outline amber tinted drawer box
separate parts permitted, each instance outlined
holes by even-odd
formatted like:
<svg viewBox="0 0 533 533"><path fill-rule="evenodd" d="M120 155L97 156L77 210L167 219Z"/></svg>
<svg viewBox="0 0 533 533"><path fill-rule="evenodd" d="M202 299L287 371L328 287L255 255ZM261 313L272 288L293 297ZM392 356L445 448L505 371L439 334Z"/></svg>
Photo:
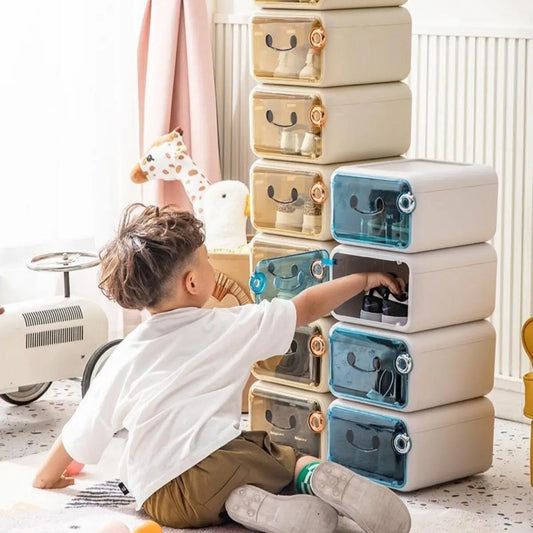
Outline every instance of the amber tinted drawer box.
<svg viewBox="0 0 533 533"><path fill-rule="evenodd" d="M409 87L401 82L384 83L342 87L320 88L287 87L271 85L261 85L254 88L250 94L251 147L256 157L323 164L391 157L403 154L409 148L411 131L411 93Z"/></svg>
<svg viewBox="0 0 533 533"><path fill-rule="evenodd" d="M297 328L289 351L282 355L278 355L256 363L252 367L252 373L258 379L265 381L283 384L294 387L321 392L329 392L329 346L328 335L331 327L335 321L330 318L321 318L311 323Z"/></svg>
<svg viewBox="0 0 533 533"><path fill-rule="evenodd" d="M405 4L406 0L256 0L256 5L265 8L281 8L293 10L296 9L318 9L322 10L335 9L364 8L371 7L393 6Z"/></svg>
<svg viewBox="0 0 533 533"><path fill-rule="evenodd" d="M411 42L411 20L408 10L398 7L380 8L374 9L349 9L330 11L278 11L268 10L257 13L251 18L250 33L252 75L256 80L268 83L324 87L377 83L402 80L408 75L410 68Z"/></svg>
<svg viewBox="0 0 533 533"><path fill-rule="evenodd" d="M327 433L326 429L327 409L334 398L331 394L307 391L272 383L257 381L251 386L249 399L250 429L266 431L270 436L273 442L291 446L305 454L324 459L327 451Z"/></svg>

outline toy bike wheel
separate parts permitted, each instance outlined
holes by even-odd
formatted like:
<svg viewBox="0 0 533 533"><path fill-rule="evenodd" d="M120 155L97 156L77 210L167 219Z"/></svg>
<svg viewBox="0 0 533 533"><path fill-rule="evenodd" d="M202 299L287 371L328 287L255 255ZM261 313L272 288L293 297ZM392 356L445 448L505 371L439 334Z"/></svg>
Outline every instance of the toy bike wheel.
<svg viewBox="0 0 533 533"><path fill-rule="evenodd" d="M40 398L51 386L52 382L45 382L19 387L17 391L1 394L0 393L0 398L9 403L16 405L26 405Z"/></svg>
<svg viewBox="0 0 533 533"><path fill-rule="evenodd" d="M82 378L82 398L86 394L92 381L95 379L96 375L100 372L117 345L121 342L122 339L115 339L101 346L92 354L85 367Z"/></svg>

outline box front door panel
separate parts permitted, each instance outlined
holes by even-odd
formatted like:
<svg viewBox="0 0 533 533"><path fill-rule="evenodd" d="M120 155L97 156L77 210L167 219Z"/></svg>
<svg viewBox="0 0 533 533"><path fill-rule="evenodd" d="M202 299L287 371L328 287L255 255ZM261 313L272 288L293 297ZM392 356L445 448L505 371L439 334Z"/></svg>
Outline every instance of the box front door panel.
<svg viewBox="0 0 533 533"><path fill-rule="evenodd" d="M408 395L409 374L412 368L412 359L404 342L397 340L374 335L357 333L337 328L332 333L330 339L330 387L333 393L338 396L401 409L407 405Z"/></svg>
<svg viewBox="0 0 533 533"><path fill-rule="evenodd" d="M275 297L290 299L309 287L319 284L328 279L328 269L325 265L329 258L328 252L324 250L314 250L309 252L264 260L257 264L249 284L255 296L255 301L259 302L265 299L270 300Z"/></svg>
<svg viewBox="0 0 533 533"><path fill-rule="evenodd" d="M289 156L298 160L312 160L322 156L321 129L322 104L319 97L311 94L306 95L282 93L270 93L258 91L252 94L252 134L254 151L257 155L266 157Z"/></svg>
<svg viewBox="0 0 533 533"><path fill-rule="evenodd" d="M310 430L309 417L320 409L319 405L311 401L279 397L275 394L262 396L258 394L251 394L251 431L261 430L269 433L273 442L291 446L302 452L320 458L320 451L321 435Z"/></svg>
<svg viewBox="0 0 533 533"><path fill-rule="evenodd" d="M320 353L317 357L315 345L322 344L316 341L320 338L325 351L326 341L319 331L319 328L307 326L297 328L288 353L281 356L275 356L262 361L257 362L254 366L254 373L261 379L269 380L269 378L289 384L296 383L313 387L317 387L327 376L321 376L321 364Z"/></svg>
<svg viewBox="0 0 533 533"><path fill-rule="evenodd" d="M334 237L341 242L352 243L363 243L369 245L380 245L401 250L407 248L410 242L410 236L411 214L414 209L414 199L408 181L398 180L375 179L338 174L334 176L332 185L333 203L332 220Z"/></svg>
<svg viewBox="0 0 533 533"><path fill-rule="evenodd" d="M252 191L252 224L259 230L299 236L318 237L326 231L326 223L323 217L323 204L328 201L326 188L319 173L308 171L285 171L280 169L255 167L253 171L251 183Z"/></svg>
<svg viewBox="0 0 533 533"><path fill-rule="evenodd" d="M404 443L408 442L406 429L403 423L396 419L383 417L361 411L349 411L345 409L337 408L331 410L331 415L328 423L329 459L343 465L364 476L392 487L402 487L405 483L405 476L407 455L403 453L397 453L396 448L406 452Z"/></svg>
<svg viewBox="0 0 533 533"><path fill-rule="evenodd" d="M325 32L319 17L292 17L288 18L257 15L252 18L252 53L253 73L256 78L298 80L313 82L319 81L322 76L322 49L325 44Z"/></svg>

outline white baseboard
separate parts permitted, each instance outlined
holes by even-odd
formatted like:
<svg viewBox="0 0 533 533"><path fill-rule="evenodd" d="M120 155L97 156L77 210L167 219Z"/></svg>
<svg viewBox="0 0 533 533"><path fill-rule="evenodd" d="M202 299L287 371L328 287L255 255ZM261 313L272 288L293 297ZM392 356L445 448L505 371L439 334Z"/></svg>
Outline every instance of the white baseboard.
<svg viewBox="0 0 533 533"><path fill-rule="evenodd" d="M494 405L497 418L505 419L529 424L531 421L523 415L524 399L524 387L522 381L508 378L495 377L495 385L492 391L487 395Z"/></svg>

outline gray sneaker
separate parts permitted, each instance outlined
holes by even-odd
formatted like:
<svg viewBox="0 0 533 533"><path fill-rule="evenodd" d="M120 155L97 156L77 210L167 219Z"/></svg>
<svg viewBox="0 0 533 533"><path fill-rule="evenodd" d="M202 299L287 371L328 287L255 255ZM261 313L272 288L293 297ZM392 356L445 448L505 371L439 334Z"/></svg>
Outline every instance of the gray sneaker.
<svg viewBox="0 0 533 533"><path fill-rule="evenodd" d="M267 533L333 533L337 527L338 515L336 510L320 499L314 496L300 494L288 496L275 495L252 485L245 485L232 491L226 501L226 511L232 519L250 529Z"/></svg>
<svg viewBox="0 0 533 533"><path fill-rule="evenodd" d="M325 462L317 466L313 473L310 483L313 491L319 498L333 507L341 514L351 519L366 533L408 533L411 527L411 519L408 509L399 497L391 490L355 473L337 463Z"/></svg>

